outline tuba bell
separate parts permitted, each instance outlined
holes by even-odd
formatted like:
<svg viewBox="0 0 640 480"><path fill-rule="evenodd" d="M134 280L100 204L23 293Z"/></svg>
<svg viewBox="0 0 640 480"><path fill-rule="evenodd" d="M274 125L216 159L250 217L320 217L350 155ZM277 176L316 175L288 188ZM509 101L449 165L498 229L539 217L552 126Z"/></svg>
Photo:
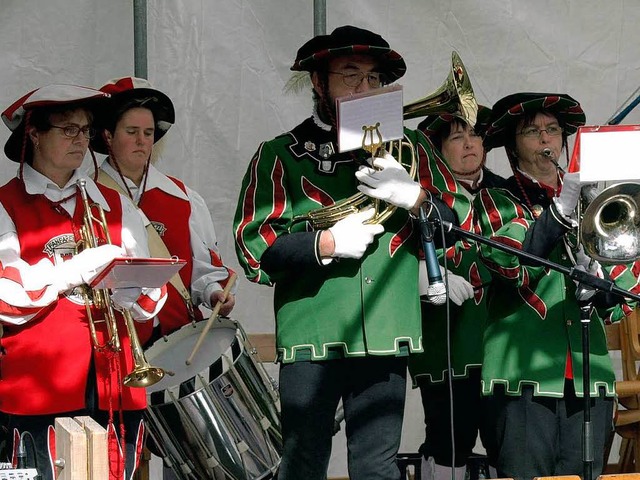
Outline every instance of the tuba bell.
<svg viewBox="0 0 640 480"><path fill-rule="evenodd" d="M616 184L606 188L591 200L585 208L580 220L580 240L587 255L604 264L613 264L630 263L640 258L640 184L627 182Z"/></svg>
<svg viewBox="0 0 640 480"><path fill-rule="evenodd" d="M439 89L427 96L404 106L403 111L403 119L409 119L431 115L447 113L454 114L464 119L471 127L475 127L478 107L467 71L456 51L452 52L451 69L444 83Z"/></svg>
<svg viewBox="0 0 640 480"><path fill-rule="evenodd" d="M454 51L452 55L450 71L442 86L432 93L403 107L403 116L404 120L436 114L443 114L448 113L457 115L470 125L475 126L478 107L467 72L458 54ZM296 216L293 220L294 224L306 220L314 230L319 230L329 228L338 221L353 213L373 207L375 211L373 218L367 223L383 223L394 213L396 207L376 199L372 199L360 192L331 205L312 210L305 215ZM415 146L406 137L402 140L390 142L387 146L383 147L381 142L372 141L366 148L363 141L363 148L371 151L372 155L379 149L383 149L394 155L409 173L412 179L417 180L418 172L418 162L415 151ZM402 148L408 148L411 153L410 162L402 159Z"/></svg>

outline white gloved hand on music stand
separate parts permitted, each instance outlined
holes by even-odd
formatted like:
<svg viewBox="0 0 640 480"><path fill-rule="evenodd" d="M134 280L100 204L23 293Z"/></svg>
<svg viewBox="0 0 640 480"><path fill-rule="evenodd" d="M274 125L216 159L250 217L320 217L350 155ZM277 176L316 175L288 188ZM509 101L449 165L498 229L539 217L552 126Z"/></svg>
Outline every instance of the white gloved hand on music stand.
<svg viewBox="0 0 640 480"><path fill-rule="evenodd" d="M104 267L110 263L113 259L124 256L125 252L121 247L116 245L108 244L86 249L75 255L70 259L59 264L54 267L56 277L55 284L59 292L66 291L74 287L84 284L90 284L93 279L97 276Z"/></svg>

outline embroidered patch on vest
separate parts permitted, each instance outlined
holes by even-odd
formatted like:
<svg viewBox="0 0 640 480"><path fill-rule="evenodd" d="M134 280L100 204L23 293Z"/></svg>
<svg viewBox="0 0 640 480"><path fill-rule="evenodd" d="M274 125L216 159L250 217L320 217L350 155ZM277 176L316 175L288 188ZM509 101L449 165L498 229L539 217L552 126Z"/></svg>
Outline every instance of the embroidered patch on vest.
<svg viewBox="0 0 640 480"><path fill-rule="evenodd" d="M73 234L64 234L54 237L46 242L43 249L43 253L47 254L48 257L54 259L54 264L58 264L72 257L75 251L76 245L75 239Z"/></svg>
<svg viewBox="0 0 640 480"><path fill-rule="evenodd" d="M317 171L324 174L333 174L337 164L352 162L351 156L336 153L335 136L333 133L321 131L311 120L307 120L287 134L291 138L292 142L287 148L296 160L311 160L315 162Z"/></svg>
<svg viewBox="0 0 640 480"><path fill-rule="evenodd" d="M158 235L162 237L165 233L167 229L165 225L163 223L159 222L151 221L151 224L158 234Z"/></svg>

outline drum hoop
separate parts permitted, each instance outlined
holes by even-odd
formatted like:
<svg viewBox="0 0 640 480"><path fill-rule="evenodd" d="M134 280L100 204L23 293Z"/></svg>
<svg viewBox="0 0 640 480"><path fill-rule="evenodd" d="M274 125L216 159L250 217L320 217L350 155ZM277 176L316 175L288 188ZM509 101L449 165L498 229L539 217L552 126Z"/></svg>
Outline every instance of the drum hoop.
<svg viewBox="0 0 640 480"><path fill-rule="evenodd" d="M209 334L220 328L234 329L234 336L233 340L223 353L204 369L194 374L177 385L170 385L163 389L148 393L147 398L148 404L153 406L171 403L176 399L186 398L203 390L204 386L200 386L204 377L207 386L233 368L238 360L246 349L245 340L236 322L230 319L222 319L223 321L213 326L210 331ZM204 327L205 322L197 322L195 327L189 324L182 327L174 333L180 332L183 328L188 327L193 328L194 332L200 333ZM163 338L156 341L166 342ZM170 390L173 394L173 399L169 394ZM171 333L168 338L170 343ZM231 360L230 362L223 357Z"/></svg>

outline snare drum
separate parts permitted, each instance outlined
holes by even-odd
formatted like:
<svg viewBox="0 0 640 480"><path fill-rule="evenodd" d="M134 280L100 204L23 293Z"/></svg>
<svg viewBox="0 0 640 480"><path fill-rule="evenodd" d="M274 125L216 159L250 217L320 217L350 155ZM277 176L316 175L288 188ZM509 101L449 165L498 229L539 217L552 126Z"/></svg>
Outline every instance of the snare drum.
<svg viewBox="0 0 640 480"><path fill-rule="evenodd" d="M216 319L190 365L185 363L207 322L200 322L186 325L171 334L156 341L144 354L149 362L173 373L147 389L148 403L146 418L148 429L165 462L181 480L244 480L273 478L279 464L282 447L279 413L279 401L276 384L268 376L238 323L229 319Z"/></svg>

